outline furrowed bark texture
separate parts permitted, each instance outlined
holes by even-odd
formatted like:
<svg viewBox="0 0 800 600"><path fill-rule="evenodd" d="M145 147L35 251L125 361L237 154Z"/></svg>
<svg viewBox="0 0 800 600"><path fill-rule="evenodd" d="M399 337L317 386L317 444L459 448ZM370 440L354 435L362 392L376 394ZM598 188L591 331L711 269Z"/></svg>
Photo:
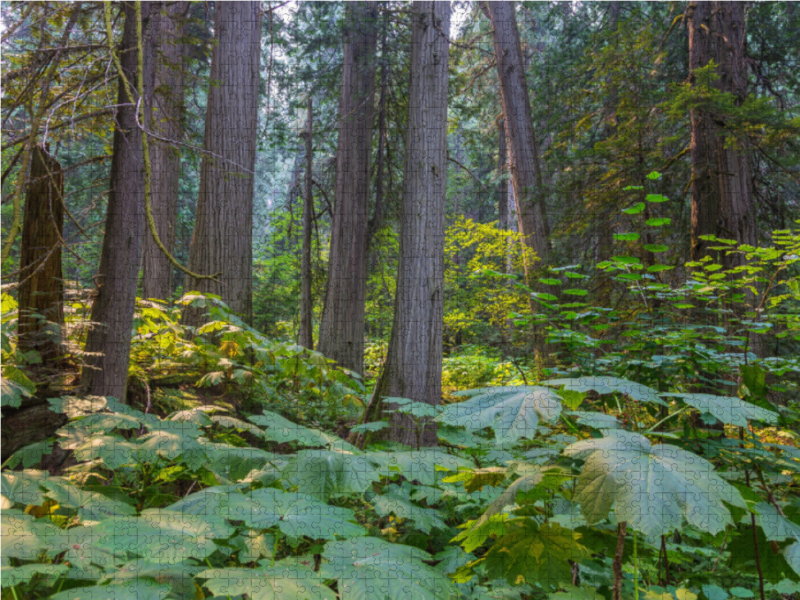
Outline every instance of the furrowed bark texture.
<svg viewBox="0 0 800 600"><path fill-rule="evenodd" d="M307 128L305 133L306 173L303 212L301 271L301 305L299 335L298 344L309 349L313 349L313 309L311 255L312 229L312 219L314 211L313 198L313 180L312 176L313 160L313 100L309 97L307 103Z"/></svg>
<svg viewBox="0 0 800 600"><path fill-rule="evenodd" d="M114 137L110 186L104 237L98 274L95 278L96 294L91 313L92 326L88 332L85 350L87 354L80 384L92 395L111 396L124 401L127 387L127 380L138 273L141 260L142 239L145 231L144 206L144 166L141 133L136 121L136 106L131 104L120 80ZM136 16L133 3L126 3L124 7L125 21L121 47L119 51L122 69L135 91L138 57L136 37ZM151 36L151 15L160 8L160 3L141 3L145 77L145 114L149 114L147 104L152 97L154 78Z"/></svg>
<svg viewBox="0 0 800 600"><path fill-rule="evenodd" d="M21 351L37 350L43 361L52 360L60 355L60 341L64 318L63 306L64 292L62 269L62 253L60 242L64 219L63 191L64 180L60 165L42 146L36 146L33 151L27 194L25 201L20 252L20 285L18 289L19 316L18 321L18 346Z"/></svg>
<svg viewBox="0 0 800 600"><path fill-rule="evenodd" d="M183 289L219 295L224 302L247 322L252 323L252 234L255 154L256 149L261 23L260 2L220 2L216 4L215 25L216 44L213 51L204 140L204 151L195 224L190 250L189 269L195 273L210 274L221 272L217 280L196 280L189 278ZM182 316L186 325L197 326L203 322L205 309L187 307Z"/></svg>
<svg viewBox="0 0 800 600"><path fill-rule="evenodd" d="M180 146L157 139L180 140L182 131L184 80L183 59L187 51L180 39L183 35L185 19L188 9L188 2L176 2L166 5L159 11L154 11L152 28L156 45L155 90L151 128L157 137L151 137L150 151L152 168L151 191L151 206L159 237L170 252L174 249L179 188L180 166ZM173 289L173 265L156 245L151 235L144 235L143 247L142 297L166 300L171 296Z"/></svg>
<svg viewBox="0 0 800 600"><path fill-rule="evenodd" d="M691 111L692 215L692 260L698 260L712 253L708 248L716 243L700 240L701 235L714 235L746 244L757 245L756 210L752 188L752 174L746 154L746 143L726 144L731 134L727 132L724 120L699 106ZM711 58L718 64L717 71L720 77L713 85L722 92L732 93L738 102L743 102L747 94L747 69L745 61L745 47L746 5L741 2L701 2L689 4L688 12L690 71L707 66ZM741 262L740 256L722 257L724 267L734 267ZM692 73L691 83L697 83Z"/></svg>
<svg viewBox="0 0 800 600"><path fill-rule="evenodd" d="M535 251L541 261L547 261L550 253L549 244L549 230L545 206L542 197L542 180L538 155L538 149L533 127L529 93L524 68L523 58L513 2L508 1L482 2L482 8L491 20L503 111L510 162L510 173L515 195L519 230L527 246Z"/></svg>
<svg viewBox="0 0 800 600"><path fill-rule="evenodd" d="M354 2L347 5L347 27L343 49L343 69L339 121L336 180L327 289L320 327L318 350L344 367L359 373L363 372L366 283L367 272L368 206L370 187L370 166L375 77L375 59L377 39L377 2Z"/></svg>
<svg viewBox="0 0 800 600"><path fill-rule="evenodd" d="M450 7L449 2L414 2L412 11L411 76L401 228L400 254L394 320L386 362L367 412L367 421L373 421L381 415L381 400L385 397L403 397L434 405L440 404L443 342L443 300L445 201L447 166L447 119L448 75ZM388 438L412 446L435 446L437 442L435 423L426 423L419 437L410 418L392 413Z"/></svg>

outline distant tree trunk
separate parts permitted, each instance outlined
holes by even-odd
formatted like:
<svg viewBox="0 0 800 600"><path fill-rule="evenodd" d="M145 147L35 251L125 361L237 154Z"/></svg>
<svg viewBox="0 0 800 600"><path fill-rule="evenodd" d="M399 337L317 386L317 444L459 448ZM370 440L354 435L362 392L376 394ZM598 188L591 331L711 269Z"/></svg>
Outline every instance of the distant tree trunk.
<svg viewBox="0 0 800 600"><path fill-rule="evenodd" d="M144 208L144 166L141 133L136 121L136 105L138 98L129 99L120 79L114 137L110 187L103 243L98 274L95 278L96 292L91 315L92 326L88 332L85 350L87 354L80 385L93 395L114 397L125 402L138 273L141 259L142 238L145 231ZM133 3L125 3L124 7L125 21L122 42L119 52L122 69L135 95L138 57L136 37L136 15ZM144 53L145 85L143 97L147 116L154 83L152 45L149 41L152 14L160 8L159 2L141 4Z"/></svg>
<svg viewBox="0 0 800 600"><path fill-rule="evenodd" d="M711 253L708 248L715 243L699 239L704 235L715 235L721 238L733 239L742 244L757 245L756 211L751 182L751 170L745 153L739 144L725 144L731 134L726 131L724 121L701 108L691 110L692 218L692 260L698 260ZM738 102L743 102L747 94L747 73L744 50L745 38L745 2L709 2L701 1L689 5L688 14L691 81L695 83L694 70L707 66L712 58L718 65L717 72L721 77L715 84L721 91L732 93ZM722 257L723 266L729 268L739 264L740 256Z"/></svg>
<svg viewBox="0 0 800 600"><path fill-rule="evenodd" d="M508 230L509 225L508 204L508 181L504 176L507 166L506 134L503 119L498 119L498 135L499 139L498 160L498 171L501 175L498 179L497 187L498 221L499 228L504 231Z"/></svg>
<svg viewBox="0 0 800 600"><path fill-rule="evenodd" d="M522 52L513 3L509 1L481 2L482 8L492 22L494 44L510 159L510 173L515 195L519 230L527 247L533 249L541 260L545 262L549 259L549 229L542 191L542 181L537 147L532 120L529 93L524 69ZM530 282L530 266L526 260L526 273Z"/></svg>
<svg viewBox="0 0 800 600"><path fill-rule="evenodd" d="M403 397L434 405L440 404L443 342L444 234L447 167L447 115L450 2L414 2L412 6L411 71L402 211L400 252L394 320L386 361L366 414L366 421L380 420L382 399L386 397ZM416 432L409 417L392 414L388 438L412 446L433 446L437 444L435 423L425 423L422 432Z"/></svg>
<svg viewBox="0 0 800 600"><path fill-rule="evenodd" d="M215 36L217 42L213 49L208 97L202 162L195 225L190 249L189 268L196 273L210 274L221 272L217 280L195 280L189 277L184 289L219 295L232 311L239 314L247 323L252 322L252 235L254 176L258 114L261 15L260 2L244 1L240 2L219 2L215 4ZM187 308L183 314L184 323L196 327L205 320L203 309Z"/></svg>
<svg viewBox="0 0 800 600"><path fill-rule="evenodd" d="M182 131L184 80L183 58L186 54L186 49L180 40L184 33L185 18L189 7L189 2L180 1L165 5L162 10L154 11L152 28L156 47L155 90L151 127L156 136L152 136L150 149L152 169L151 192L151 204L157 231L161 240L169 251L174 249L179 188L180 166L180 148L158 139L180 140ZM170 261L157 247L151 235L146 234L143 241L142 297L168 300L173 290L173 267Z"/></svg>
<svg viewBox="0 0 800 600"><path fill-rule="evenodd" d="M377 6L377 2L353 2L346 5L347 18L343 55L343 67L339 121L336 182L326 297L320 325L318 350L344 367L361 374L363 370L365 309L367 265L368 206L370 186L370 160L372 144L373 98L374 97Z"/></svg>
<svg viewBox="0 0 800 600"><path fill-rule="evenodd" d="M313 205L313 180L312 176L313 158L313 101L310 96L307 102L307 129L305 133L306 168L304 201L303 208L303 231L301 265L301 302L299 336L298 341L299 345L309 349L313 349L313 329L312 320L313 312L311 254Z"/></svg>
<svg viewBox="0 0 800 600"><path fill-rule="evenodd" d="M610 260L613 250L613 215L617 212L613 206L603 208L598 216L601 220L598 224L596 262L599 263ZM616 133L616 114L618 99L618 89L612 85L604 111L603 120L603 137L607 139L612 138ZM610 307L613 284L610 271L598 270L596 279L597 283L596 299L599 306ZM620 2L616 0L608 3L608 31L613 37L615 44L618 40L618 27L620 12ZM612 79L609 75L609 84Z"/></svg>
<svg viewBox="0 0 800 600"><path fill-rule="evenodd" d="M374 237L381 226L383 217L384 183L386 155L388 82L389 66L387 40L387 34L389 23L389 16L385 14L382 25L381 54L382 59L381 72L381 80L379 104L379 124L377 158L377 167L375 189L375 203L373 215L369 223L367 239L367 251L369 252Z"/></svg>
<svg viewBox="0 0 800 600"><path fill-rule="evenodd" d="M36 146L33 151L29 179L30 183L25 200L20 253L20 285L18 289L18 303L19 307L18 330L19 349L23 351L36 350L44 362L60 356L61 330L64 324L63 300L64 294L60 240L63 229L64 215L63 195L64 181L61 166L42 146Z"/></svg>

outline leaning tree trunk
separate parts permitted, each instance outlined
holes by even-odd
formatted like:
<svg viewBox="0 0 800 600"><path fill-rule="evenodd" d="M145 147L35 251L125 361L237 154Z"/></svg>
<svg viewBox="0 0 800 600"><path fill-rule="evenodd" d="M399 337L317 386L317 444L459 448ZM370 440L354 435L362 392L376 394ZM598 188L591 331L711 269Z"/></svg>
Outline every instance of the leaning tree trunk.
<svg viewBox="0 0 800 600"><path fill-rule="evenodd" d="M519 230L526 246L534 251L542 261L547 261L550 253L548 221L542 191L542 181L537 147L532 120L529 93L524 69L523 58L513 2L508 1L482 2L482 8L492 22L495 56L497 65L510 162L510 173L515 195ZM526 259L525 263L529 284L531 266Z"/></svg>
<svg viewBox="0 0 800 600"><path fill-rule="evenodd" d="M311 251L312 235L312 222L314 210L313 201L313 180L312 176L313 160L313 99L309 97L307 103L307 128L304 133L305 141L306 164L305 189L303 208L302 246L301 261L301 294L300 323L298 341L299 345L309 349L313 349L313 310L312 285Z"/></svg>
<svg viewBox="0 0 800 600"><path fill-rule="evenodd" d="M18 348L23 351L36 350L44 362L57 358L60 354L61 330L64 324L63 302L64 298L61 252L61 240L64 218L63 192L64 182L60 164L42 146L36 146L33 152L24 212L20 252L20 285L18 289L19 316L18 321Z"/></svg>
<svg viewBox="0 0 800 600"><path fill-rule="evenodd" d="M336 181L326 297L320 325L318 350L341 366L361 374L363 372L368 224L368 203L370 187L370 159L372 148L372 130L377 32L377 2L355 2L347 5L346 33L343 49L343 68L339 120Z"/></svg>
<svg viewBox="0 0 800 600"><path fill-rule="evenodd" d="M215 27L216 44L213 51L210 78L214 84L209 87L202 162L195 225L190 250L189 269L196 273L211 274L220 273L216 279L196 280L190 277L183 289L219 295L232 311L239 314L248 323L252 321L252 235L254 176L258 115L261 16L260 2L216 2ZM186 307L183 314L184 323L196 327L205 320L204 309Z"/></svg>
<svg viewBox="0 0 800 600"><path fill-rule="evenodd" d="M367 421L380 419L382 399L386 397L403 397L434 405L440 404L443 341L444 232L447 168L447 115L450 2L414 2L412 10L411 71L403 199L401 214L401 237L394 321L386 361L366 414ZM392 440L413 446L435 446L437 441L435 424L428 422L418 433L409 417L393 413L388 435Z"/></svg>
<svg viewBox="0 0 800 600"><path fill-rule="evenodd" d="M92 324L85 344L86 363L82 371L81 386L93 395L112 396L124 402L127 386L127 380L138 274L141 258L142 238L145 231L144 206L145 175L141 131L137 125L136 108L138 97L136 89L138 56L136 31L137 21L133 3L126 3L124 7L125 19L122 43L119 53L122 70L136 98L129 99L120 79L111 169L111 177L104 236L91 319ZM149 42L151 16L159 7L159 3L141 3L142 18L145 80L144 99L146 116L153 88L154 76L152 46Z"/></svg>
<svg viewBox="0 0 800 600"><path fill-rule="evenodd" d="M182 130L184 82L183 59L187 51L181 39L184 34L185 17L189 7L189 2L179 1L169 4L153 15L153 33L156 46L155 93L151 125L152 131L150 151L152 168L151 191L151 206L159 238L171 253L174 247L179 189L180 165L180 146L164 140L180 141ZM142 297L166 300L171 296L173 288L173 267L170 261L157 246L149 233L143 241Z"/></svg>

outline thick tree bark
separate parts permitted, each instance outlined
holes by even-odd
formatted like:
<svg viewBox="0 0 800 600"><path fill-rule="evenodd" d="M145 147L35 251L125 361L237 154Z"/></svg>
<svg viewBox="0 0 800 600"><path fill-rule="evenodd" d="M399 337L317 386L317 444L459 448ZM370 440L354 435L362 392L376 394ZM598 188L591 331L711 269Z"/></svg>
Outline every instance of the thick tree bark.
<svg viewBox="0 0 800 600"><path fill-rule="evenodd" d="M313 179L312 175L313 159L313 100L309 96L307 114L307 129L304 133L306 160L305 189L303 209L303 233L301 263L301 302L299 336L298 341L299 345L309 349L313 349L313 326L312 322L313 312L311 254L312 230L312 219L314 211L313 200Z"/></svg>
<svg viewBox="0 0 800 600"><path fill-rule="evenodd" d="M389 25L389 16L385 14L382 26L381 53L382 62L381 71L381 79L379 105L379 124L377 156L377 167L375 189L375 200L374 211L369 223L367 238L367 251L369 252L373 240L382 223L384 208L384 185L386 154L387 122L387 108L389 63L387 41L387 33Z"/></svg>
<svg viewBox="0 0 800 600"><path fill-rule="evenodd" d="M25 201L20 252L20 285L18 289L18 301L19 307L18 330L19 349L23 351L36 350L44 361L55 359L61 354L60 348L61 330L64 324L63 300L64 292L60 241L63 229L64 215L63 195L64 181L60 165L42 146L36 146L33 152L27 193Z"/></svg>
<svg viewBox="0 0 800 600"><path fill-rule="evenodd" d="M347 20L343 54L343 69L340 106L336 180L327 290L320 326L318 350L344 367L361 374L363 370L365 307L367 267L368 207L370 185L370 160L372 145L373 100L375 77L375 56L377 36L377 2L354 2L347 5Z"/></svg>
<svg viewBox="0 0 800 600"><path fill-rule="evenodd" d="M691 111L692 215L692 260L698 260L712 253L707 249L715 243L699 239L704 235L714 235L744 244L757 245L756 211L751 182L751 171L747 157L740 143L731 145L725 123L705 109L697 108ZM695 83L694 70L707 66L712 58L718 65L717 72L721 78L714 84L720 91L732 93L739 102L743 102L747 94L747 73L744 48L745 40L745 4L741 2L701 2L691 3L688 9L689 45L691 80ZM729 268L739 264L740 256L722 257L723 265Z"/></svg>
<svg viewBox="0 0 800 600"><path fill-rule="evenodd" d="M167 5L153 15L153 33L156 46L155 91L151 126L153 133L150 149L152 169L151 192L151 206L159 238L171 253L174 247L179 188L180 166L180 146L163 141L163 139L179 141L181 137L183 112L184 76L183 59L187 51L180 39L183 35L185 19L189 6L188 2L179 1ZM143 241L142 297L168 300L173 290L173 266L148 233Z"/></svg>
<svg viewBox="0 0 800 600"><path fill-rule="evenodd" d="M447 115L450 2L414 2L412 11L411 76L401 227L400 253L394 321L385 365L374 392L366 417L369 422L381 418L381 400L386 397L403 397L434 405L440 404L443 340L444 231L447 169ZM416 432L410 417L392 414L388 436L393 440L413 446L434 446L437 442L435 423L425 423L421 432Z"/></svg>
<svg viewBox="0 0 800 600"><path fill-rule="evenodd" d="M527 247L533 249L541 260L547 262L550 252L549 230L545 205L542 198L542 181L536 140L532 120L529 93L524 69L523 58L513 2L508 1L481 2L482 8L492 22L494 44L510 161L510 173L515 195L519 230ZM530 271L531 266L525 261L526 271Z"/></svg>
<svg viewBox="0 0 800 600"><path fill-rule="evenodd" d="M198 201L188 269L196 273L211 274L221 272L217 280L196 280L189 278L183 289L219 295L232 311L239 314L247 323L252 322L252 237L254 173L257 134L261 22L260 2L216 2L215 27L216 44L213 50L210 79L214 82L209 89ZM182 316L187 325L196 326L204 322L204 309L186 308Z"/></svg>
<svg viewBox="0 0 800 600"><path fill-rule="evenodd" d="M506 177L500 176L497 183L498 225L501 230L508 230L509 223L508 206L508 183ZM502 118L498 120L498 135L499 139L498 158L498 170L501 174L505 172L507 168L507 152L505 126Z"/></svg>
<svg viewBox="0 0 800 600"><path fill-rule="evenodd" d="M85 349L87 355L80 385L93 395L110 396L125 401L138 272L141 259L142 238L145 231L144 206L144 166L141 131L137 125L136 112L137 97L130 101L120 80L114 137L110 187L104 237L98 274L95 278L96 294L91 313L92 326L88 333ZM133 3L126 3L124 7L125 19L122 43L119 52L122 69L135 95L136 89L138 56L136 37L136 15ZM146 115L154 84L152 45L148 40L151 33L151 15L160 8L160 3L142 3L145 86L143 97Z"/></svg>

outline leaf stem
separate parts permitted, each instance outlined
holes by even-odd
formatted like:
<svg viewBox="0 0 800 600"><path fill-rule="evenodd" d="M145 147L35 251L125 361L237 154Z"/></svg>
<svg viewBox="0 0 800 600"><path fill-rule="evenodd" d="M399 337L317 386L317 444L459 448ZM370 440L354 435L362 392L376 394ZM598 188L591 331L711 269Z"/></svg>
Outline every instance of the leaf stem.
<svg viewBox="0 0 800 600"><path fill-rule="evenodd" d="M646 435L655 432L658 427L666 421L682 413L691 408L691 407L687 406L680 410L667 416L659 421L654 425L647 431L643 433Z"/></svg>

